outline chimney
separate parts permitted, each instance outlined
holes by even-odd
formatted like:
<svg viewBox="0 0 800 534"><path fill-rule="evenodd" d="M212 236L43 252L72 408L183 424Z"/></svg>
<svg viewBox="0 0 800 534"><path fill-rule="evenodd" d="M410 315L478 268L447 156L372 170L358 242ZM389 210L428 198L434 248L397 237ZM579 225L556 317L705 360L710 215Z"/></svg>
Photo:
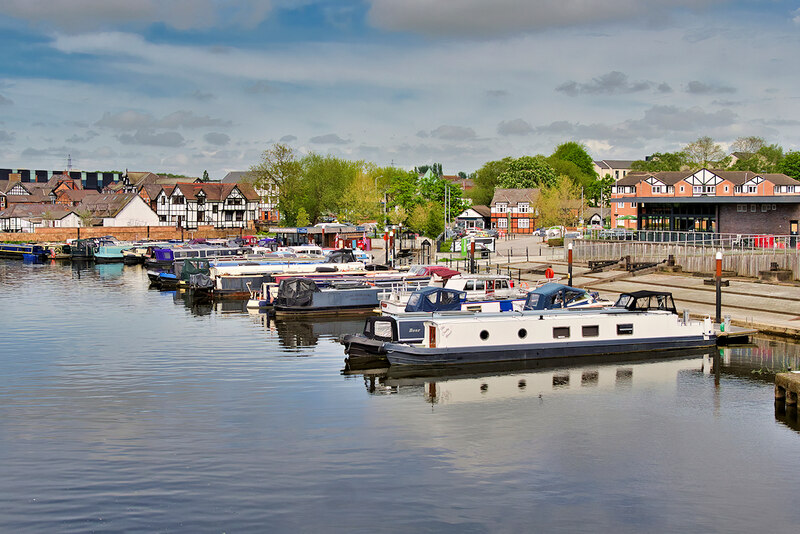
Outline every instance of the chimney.
<svg viewBox="0 0 800 534"><path fill-rule="evenodd" d="M21 174L19 173L11 173L8 175L9 183L20 182L21 180Z"/></svg>

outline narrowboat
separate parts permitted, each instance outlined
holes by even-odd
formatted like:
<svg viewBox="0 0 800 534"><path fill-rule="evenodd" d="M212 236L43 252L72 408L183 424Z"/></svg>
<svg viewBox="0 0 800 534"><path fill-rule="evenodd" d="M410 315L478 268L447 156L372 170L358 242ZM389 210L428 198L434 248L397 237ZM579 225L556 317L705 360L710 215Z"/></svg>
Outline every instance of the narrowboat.
<svg viewBox="0 0 800 534"><path fill-rule="evenodd" d="M28 261L40 261L46 258L47 252L46 248L44 246L36 244L16 244L0 243L0 256L2 257L22 259Z"/></svg>
<svg viewBox="0 0 800 534"><path fill-rule="evenodd" d="M654 357L667 351L713 347L716 343L716 335L710 318L700 321L691 321L686 313L682 318L677 314L671 292L639 291L622 294L613 307L599 309L530 311L490 314L478 314L467 317L432 317L424 322L423 339L420 344L385 343L383 347L390 365L445 365L524 360L556 360L574 357L616 355L631 353L650 353Z"/></svg>
<svg viewBox="0 0 800 534"><path fill-rule="evenodd" d="M182 261L188 258L206 259L232 257L244 254L249 251L249 248L238 246L187 245L174 247L154 248L152 251L152 257L145 259L145 265L152 268L167 268L172 266L175 262Z"/></svg>
<svg viewBox="0 0 800 534"><path fill-rule="evenodd" d="M313 313L318 314L337 314L363 312L371 313L376 309L378 302L378 294L382 289L360 282L350 282L336 281L331 283L330 287L320 288L314 281L301 277L281 280L273 306L276 315L301 314Z"/></svg>

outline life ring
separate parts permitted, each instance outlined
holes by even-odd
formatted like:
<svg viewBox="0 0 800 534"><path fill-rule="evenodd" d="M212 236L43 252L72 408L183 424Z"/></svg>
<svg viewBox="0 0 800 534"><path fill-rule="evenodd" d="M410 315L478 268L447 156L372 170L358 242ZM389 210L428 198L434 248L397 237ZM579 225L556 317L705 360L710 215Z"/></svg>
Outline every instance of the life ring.
<svg viewBox="0 0 800 534"><path fill-rule="evenodd" d="M554 278L555 274L553 270L553 269L548 267L545 271L545 276L547 279L551 279Z"/></svg>
<svg viewBox="0 0 800 534"><path fill-rule="evenodd" d="M525 289L529 289L530 286L529 286L528 282L523 281L519 283L519 286Z"/></svg>

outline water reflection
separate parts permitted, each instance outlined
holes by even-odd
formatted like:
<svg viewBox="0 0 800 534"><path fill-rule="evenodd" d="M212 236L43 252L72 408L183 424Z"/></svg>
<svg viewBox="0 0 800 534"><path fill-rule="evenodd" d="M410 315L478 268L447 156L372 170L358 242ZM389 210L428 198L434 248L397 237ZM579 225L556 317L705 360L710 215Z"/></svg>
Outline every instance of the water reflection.
<svg viewBox="0 0 800 534"><path fill-rule="evenodd" d="M282 348L287 349L312 348L317 345L321 338L330 338L336 340L342 335L349 334L363 330L363 319L357 318L344 319L335 317L323 318L305 318L301 317L277 318L267 313L249 310L251 319L262 326L265 332L270 336L276 336Z"/></svg>
<svg viewBox="0 0 800 534"><path fill-rule="evenodd" d="M631 390L637 388L665 388L674 390L682 375L689 374L701 376L713 373L713 354L706 352L693 352L666 359L632 361L628 358L599 362L590 359L574 360L568 365L541 365L536 362L524 362L485 364L447 368L433 368L402 366L362 371L354 374L363 374L366 390L372 395L419 395L432 404L506 400L524 397L537 397L541 399L552 394L574 393L579 394L593 390Z"/></svg>

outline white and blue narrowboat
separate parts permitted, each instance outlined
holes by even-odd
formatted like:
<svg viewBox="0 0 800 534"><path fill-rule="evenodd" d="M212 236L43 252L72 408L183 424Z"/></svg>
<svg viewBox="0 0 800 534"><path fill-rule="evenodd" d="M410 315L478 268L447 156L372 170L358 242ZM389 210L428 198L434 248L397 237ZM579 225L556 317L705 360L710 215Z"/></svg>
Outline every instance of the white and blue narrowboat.
<svg viewBox="0 0 800 534"><path fill-rule="evenodd" d="M652 354L655 358L663 352L716 346L716 337L710 317L700 321L688 320L688 313L681 317L677 314L671 294L666 292L638 291L621 295L613 307L599 309L530 311L490 314L480 314L464 317L432 317L424 322L423 339L420 344L386 343L383 347L390 365L445 365L527 360L550 361L579 356L597 356L636 353Z"/></svg>

